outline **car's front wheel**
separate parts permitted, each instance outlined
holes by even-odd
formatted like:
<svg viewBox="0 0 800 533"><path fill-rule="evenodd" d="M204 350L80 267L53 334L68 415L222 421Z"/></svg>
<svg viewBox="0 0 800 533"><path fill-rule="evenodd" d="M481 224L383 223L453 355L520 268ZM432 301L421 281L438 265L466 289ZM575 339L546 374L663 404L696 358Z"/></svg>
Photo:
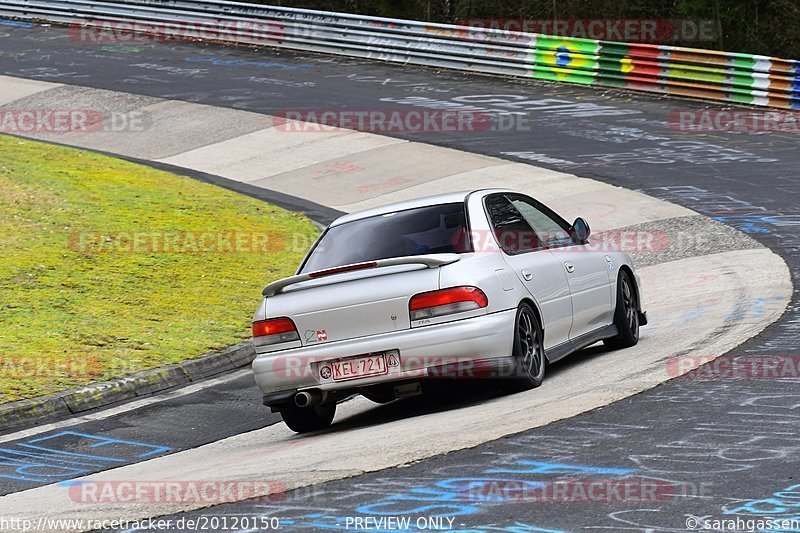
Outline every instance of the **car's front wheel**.
<svg viewBox="0 0 800 533"><path fill-rule="evenodd" d="M298 433L304 433L319 430L328 427L332 423L336 410L336 403L330 403L307 407L299 407L292 402L278 409L286 425L292 430Z"/></svg>
<svg viewBox="0 0 800 533"><path fill-rule="evenodd" d="M614 349L620 349L634 346L638 343L639 337L639 312L640 308L636 293L633 287L633 281L627 271L622 270L619 276L617 286L617 300L614 318L614 323L618 331L618 335L612 338L604 340L604 344L609 348Z"/></svg>
<svg viewBox="0 0 800 533"><path fill-rule="evenodd" d="M541 326L531 306L523 302L518 309L515 320L513 353L514 357L514 375L505 388L511 392L517 392L531 389L540 386L544 379L546 361L544 352L543 335Z"/></svg>

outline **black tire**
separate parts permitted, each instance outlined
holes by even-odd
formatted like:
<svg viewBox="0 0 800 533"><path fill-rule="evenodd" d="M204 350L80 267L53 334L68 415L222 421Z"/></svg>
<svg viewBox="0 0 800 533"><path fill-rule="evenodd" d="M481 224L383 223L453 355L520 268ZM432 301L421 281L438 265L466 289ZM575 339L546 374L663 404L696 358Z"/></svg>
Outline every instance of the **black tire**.
<svg viewBox="0 0 800 533"><path fill-rule="evenodd" d="M604 344L611 349L621 349L635 346L639 340L639 313L640 307L630 274L626 271L622 270L619 275L617 286L617 300L614 318L614 323L618 330L618 335L612 338L604 340Z"/></svg>
<svg viewBox="0 0 800 533"><path fill-rule="evenodd" d="M540 386L544 380L546 361L544 350L542 329L535 313L530 305L523 302L519 307L515 319L513 352L514 360L514 375L506 384L505 389L509 392L519 392L532 389Z"/></svg>
<svg viewBox="0 0 800 533"><path fill-rule="evenodd" d="M305 433L326 428L332 423L336 410L336 403L330 403L309 407L298 407L293 402L280 408L279 410L283 420L290 429L298 433Z"/></svg>

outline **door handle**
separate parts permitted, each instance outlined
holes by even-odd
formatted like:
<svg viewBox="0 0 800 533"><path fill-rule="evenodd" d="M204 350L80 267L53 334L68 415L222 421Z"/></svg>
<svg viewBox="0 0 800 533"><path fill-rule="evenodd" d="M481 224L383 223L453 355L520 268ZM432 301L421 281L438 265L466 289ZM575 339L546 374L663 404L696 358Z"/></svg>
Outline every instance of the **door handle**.
<svg viewBox="0 0 800 533"><path fill-rule="evenodd" d="M533 274L529 271L525 269L521 271L522 277L527 281L531 281L533 277Z"/></svg>
<svg viewBox="0 0 800 533"><path fill-rule="evenodd" d="M575 267L572 263L568 262L565 262L564 264L566 269L568 273L573 273L575 269Z"/></svg>

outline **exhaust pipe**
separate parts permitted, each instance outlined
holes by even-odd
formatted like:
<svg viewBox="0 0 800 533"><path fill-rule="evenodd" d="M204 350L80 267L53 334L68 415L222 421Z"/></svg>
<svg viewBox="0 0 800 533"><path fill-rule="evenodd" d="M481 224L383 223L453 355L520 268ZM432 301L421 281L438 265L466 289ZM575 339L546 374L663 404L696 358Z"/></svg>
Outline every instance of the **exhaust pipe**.
<svg viewBox="0 0 800 533"><path fill-rule="evenodd" d="M310 407L318 405L322 403L324 399L323 393L318 390L310 390L308 391L302 391L297 393L294 398L295 405L302 408L305 407Z"/></svg>

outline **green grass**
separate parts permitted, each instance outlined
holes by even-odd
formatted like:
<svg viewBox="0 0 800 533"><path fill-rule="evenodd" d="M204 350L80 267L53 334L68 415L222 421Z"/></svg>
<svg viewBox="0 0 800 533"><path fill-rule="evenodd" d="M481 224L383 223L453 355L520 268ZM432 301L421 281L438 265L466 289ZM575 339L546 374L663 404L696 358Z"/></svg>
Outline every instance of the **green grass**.
<svg viewBox="0 0 800 533"><path fill-rule="evenodd" d="M287 211L211 185L101 155L0 135L0 403L29 398L188 359L237 343L249 336L250 319L260 300L260 290L270 281L291 274L317 231L305 216ZM221 232L212 235L267 236L265 252L253 253L247 239L233 251L219 252L211 241L192 243L191 238L201 232ZM153 239L171 235L179 237L167 251ZM134 253L123 233L137 234L143 239Z"/></svg>

